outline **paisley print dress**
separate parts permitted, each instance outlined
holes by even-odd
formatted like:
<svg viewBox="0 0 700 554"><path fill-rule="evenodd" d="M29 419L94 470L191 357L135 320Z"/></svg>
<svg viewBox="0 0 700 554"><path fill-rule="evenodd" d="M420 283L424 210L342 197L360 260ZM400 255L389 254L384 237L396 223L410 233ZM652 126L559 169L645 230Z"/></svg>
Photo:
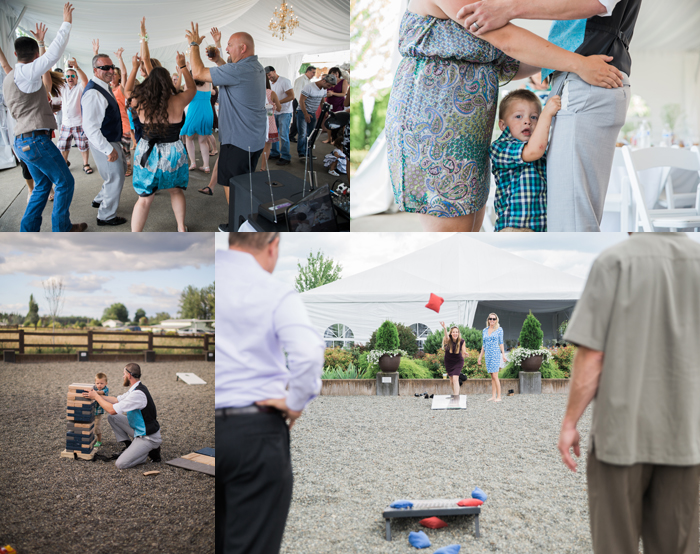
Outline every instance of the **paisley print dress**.
<svg viewBox="0 0 700 554"><path fill-rule="evenodd" d="M440 217L453 217L475 213L484 206L488 198L490 177L488 152L496 113L499 81L509 82L515 75L520 64L483 40L475 37L451 19L443 20L406 12L401 23L399 49L403 57L395 77L386 115L386 136L390 173L395 199L402 211L422 213Z"/></svg>

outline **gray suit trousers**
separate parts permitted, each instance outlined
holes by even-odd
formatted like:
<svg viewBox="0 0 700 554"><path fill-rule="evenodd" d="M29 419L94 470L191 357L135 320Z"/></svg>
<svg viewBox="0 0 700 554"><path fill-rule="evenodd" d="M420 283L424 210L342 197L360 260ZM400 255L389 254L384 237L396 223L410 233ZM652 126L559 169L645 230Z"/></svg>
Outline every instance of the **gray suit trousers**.
<svg viewBox="0 0 700 554"><path fill-rule="evenodd" d="M125 469L146 462L150 451L159 447L162 442L160 430L151 435L135 437L132 443L119 457L115 462L115 466L119 469ZM134 431L129 424L128 419L125 415L116 414L118 415L108 415L108 421L115 435L116 439L120 442L128 440L133 436Z"/></svg>
<svg viewBox="0 0 700 554"><path fill-rule="evenodd" d="M578 75L570 73L555 73L551 95L561 95L562 107L553 120L547 158L547 230L551 232L564 232L599 231L613 160L616 140L623 125L631 96L628 76L624 76L624 86L616 89L605 89L587 84Z"/></svg>
<svg viewBox="0 0 700 554"><path fill-rule="evenodd" d="M93 201L101 204L98 210L97 218L104 220L108 220L115 217L119 204L121 192L125 181L126 163L123 153L122 147L120 142L114 142L110 143L118 154L118 159L113 162L109 162L106 155L96 149L92 143L90 143L90 150L100 175L104 180L102 187Z"/></svg>

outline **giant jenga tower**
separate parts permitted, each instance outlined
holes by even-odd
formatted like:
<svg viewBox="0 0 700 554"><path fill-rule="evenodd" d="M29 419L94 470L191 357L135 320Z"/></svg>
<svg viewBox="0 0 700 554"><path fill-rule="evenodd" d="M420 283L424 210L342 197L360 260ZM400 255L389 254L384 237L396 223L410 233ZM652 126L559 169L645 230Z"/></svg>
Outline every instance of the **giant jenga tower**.
<svg viewBox="0 0 700 554"><path fill-rule="evenodd" d="M81 393L93 390L93 384L74 383L69 386L67 398L67 424L66 449L61 453L62 457L90 459L94 457L93 447L96 441L94 433L96 402L83 397Z"/></svg>

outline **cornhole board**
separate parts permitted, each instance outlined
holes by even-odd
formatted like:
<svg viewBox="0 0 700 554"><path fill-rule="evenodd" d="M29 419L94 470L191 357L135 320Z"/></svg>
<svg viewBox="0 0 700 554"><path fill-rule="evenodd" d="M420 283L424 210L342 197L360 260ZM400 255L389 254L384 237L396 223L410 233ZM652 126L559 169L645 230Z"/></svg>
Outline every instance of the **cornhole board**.
<svg viewBox="0 0 700 554"><path fill-rule="evenodd" d="M179 380L185 381L184 382L189 385L203 385L208 384L194 373L176 373L176 381Z"/></svg>
<svg viewBox="0 0 700 554"><path fill-rule="evenodd" d="M434 395L431 410L458 409L466 409L466 401L467 403L466 395L460 395L456 397L453 395Z"/></svg>
<svg viewBox="0 0 700 554"><path fill-rule="evenodd" d="M383 513L386 523L386 540L391 542L391 518L405 518L409 517L420 518L438 516L475 515L475 537L480 538L479 527L479 515L481 511L481 506L471 507L465 507L456 505L462 498L456 499L437 499L409 500L413 503L413 507L409 509L398 509L387 507Z"/></svg>
<svg viewBox="0 0 700 554"><path fill-rule="evenodd" d="M166 462L165 463L172 466L200 472L213 476L215 476L215 465L214 448L206 448Z"/></svg>

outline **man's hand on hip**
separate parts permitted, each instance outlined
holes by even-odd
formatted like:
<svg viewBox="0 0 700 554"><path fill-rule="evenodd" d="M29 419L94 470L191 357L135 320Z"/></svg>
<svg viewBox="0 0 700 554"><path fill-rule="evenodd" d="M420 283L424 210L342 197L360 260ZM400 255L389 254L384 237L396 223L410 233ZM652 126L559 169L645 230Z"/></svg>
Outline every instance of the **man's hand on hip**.
<svg viewBox="0 0 700 554"><path fill-rule="evenodd" d="M109 162L113 162L117 161L118 157L118 153L116 149L113 148L112 152L110 154L107 159Z"/></svg>
<svg viewBox="0 0 700 554"><path fill-rule="evenodd" d="M285 398L278 399L270 399L256 402L256 405L272 407L283 413L287 421L289 429L292 428L296 420L302 415L302 411L296 411L292 410L287 407Z"/></svg>

